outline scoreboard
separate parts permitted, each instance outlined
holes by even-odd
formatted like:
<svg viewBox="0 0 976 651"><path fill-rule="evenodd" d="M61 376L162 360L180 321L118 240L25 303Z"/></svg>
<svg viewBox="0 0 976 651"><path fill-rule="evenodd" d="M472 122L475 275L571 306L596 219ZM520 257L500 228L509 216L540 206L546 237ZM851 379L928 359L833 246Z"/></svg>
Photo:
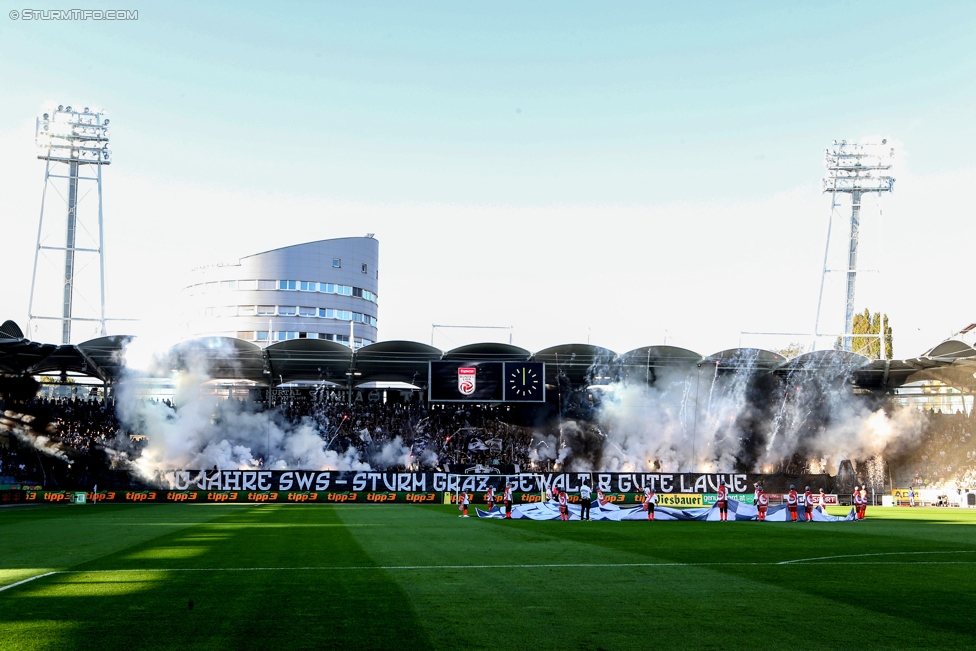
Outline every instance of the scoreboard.
<svg viewBox="0 0 976 651"><path fill-rule="evenodd" d="M543 362L453 361L430 361L428 398L430 402L460 402L483 403L519 402L545 402L545 366Z"/></svg>

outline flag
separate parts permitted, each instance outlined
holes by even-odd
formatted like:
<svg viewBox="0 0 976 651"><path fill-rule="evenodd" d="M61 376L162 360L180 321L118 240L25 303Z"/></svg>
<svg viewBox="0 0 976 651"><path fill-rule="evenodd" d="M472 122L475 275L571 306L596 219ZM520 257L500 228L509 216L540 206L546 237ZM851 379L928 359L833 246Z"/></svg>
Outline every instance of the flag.
<svg viewBox="0 0 976 651"><path fill-rule="evenodd" d="M483 442L479 439L475 439L469 443L468 448L469 451L486 451L490 448Z"/></svg>

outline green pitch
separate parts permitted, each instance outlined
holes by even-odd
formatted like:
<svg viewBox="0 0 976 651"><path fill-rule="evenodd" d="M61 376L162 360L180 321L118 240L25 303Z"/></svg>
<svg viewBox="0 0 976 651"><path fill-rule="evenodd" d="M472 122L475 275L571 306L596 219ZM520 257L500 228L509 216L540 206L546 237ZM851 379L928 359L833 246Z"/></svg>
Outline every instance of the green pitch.
<svg viewBox="0 0 976 651"><path fill-rule="evenodd" d="M866 522L829 524L662 522L599 523L463 520L452 507L325 505L89 505L0 508L0 587L54 572L0 591L0 650L59 649L513 649L785 649L976 648L976 511L871 508Z"/></svg>

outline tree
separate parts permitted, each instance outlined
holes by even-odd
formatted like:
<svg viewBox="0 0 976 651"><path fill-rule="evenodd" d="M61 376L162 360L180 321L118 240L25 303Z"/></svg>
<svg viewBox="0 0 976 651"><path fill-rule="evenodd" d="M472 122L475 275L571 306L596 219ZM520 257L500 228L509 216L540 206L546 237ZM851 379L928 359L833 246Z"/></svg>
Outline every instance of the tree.
<svg viewBox="0 0 976 651"><path fill-rule="evenodd" d="M788 359L792 359L805 352L805 348L803 344L798 342L792 342L784 348L774 351L780 355Z"/></svg>
<svg viewBox="0 0 976 651"><path fill-rule="evenodd" d="M863 313L854 315L852 327L852 340L851 351L863 355L871 359L880 359L881 342L877 336L856 336L859 335L877 335L883 332L885 359L891 360L893 356L893 332L889 324L888 315L877 313L872 314L866 307ZM835 342L834 348L838 350L844 349L842 340L839 336Z"/></svg>

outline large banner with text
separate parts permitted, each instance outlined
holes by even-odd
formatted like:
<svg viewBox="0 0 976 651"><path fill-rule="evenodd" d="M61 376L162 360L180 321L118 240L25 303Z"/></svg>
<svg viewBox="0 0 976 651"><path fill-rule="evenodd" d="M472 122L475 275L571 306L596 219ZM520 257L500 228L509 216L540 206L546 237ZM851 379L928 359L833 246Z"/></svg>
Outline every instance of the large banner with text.
<svg viewBox="0 0 976 651"><path fill-rule="evenodd" d="M86 492L86 503L116 502L243 503L388 503L417 504L452 503L460 492L469 493L476 504L487 501L489 489L494 489L499 503L506 484L512 483L514 503L542 502L556 488L568 492L570 501L576 504L583 481L607 501L618 504L634 504L642 502L645 486L657 492L658 504L679 507L699 507L713 504L722 481L740 502L751 503L755 484L761 482L769 495L786 492L791 484L801 491L809 484L814 492L822 488L830 492L832 478L825 475L800 476L714 473L537 473L468 475L439 472L413 472L278 470L178 470L164 473L155 488L87 491L39 490L4 491L18 501L59 503L69 503L76 492Z"/></svg>
<svg viewBox="0 0 976 651"><path fill-rule="evenodd" d="M253 470L179 470L166 472L161 479L161 487L171 490L267 492L313 491L394 492L412 493L465 491L475 493L485 492L491 487L500 492L510 482L515 492L544 493L555 488L576 494L585 481L592 490L607 493L641 493L647 486L659 494L702 494L716 493L723 480L731 493L742 494L752 493L756 483L762 483L767 492L787 492L793 484L801 493L808 484L814 492L822 488L830 492L832 478L827 475L772 475L721 473L595 473L581 472L466 475L436 472L325 471L301 470L270 471Z"/></svg>

